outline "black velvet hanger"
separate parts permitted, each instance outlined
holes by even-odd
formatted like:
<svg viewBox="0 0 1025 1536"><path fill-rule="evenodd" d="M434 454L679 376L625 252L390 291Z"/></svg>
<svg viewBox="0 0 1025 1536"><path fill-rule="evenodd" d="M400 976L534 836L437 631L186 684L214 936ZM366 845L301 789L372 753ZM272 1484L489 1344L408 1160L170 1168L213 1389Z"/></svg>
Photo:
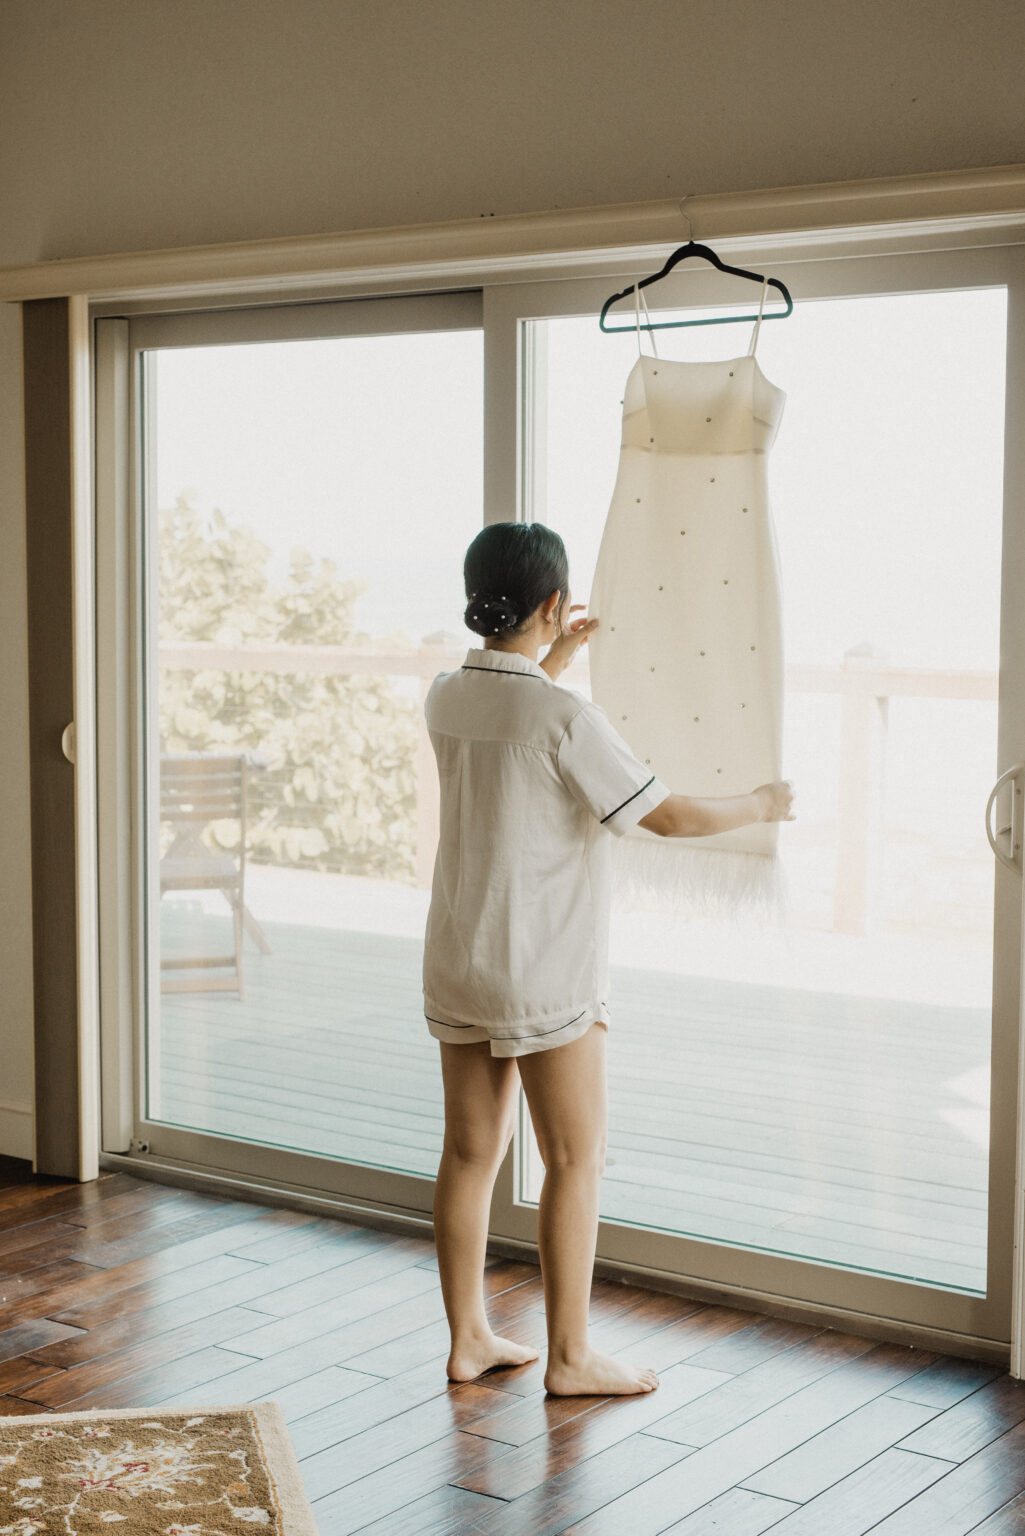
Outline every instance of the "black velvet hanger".
<svg viewBox="0 0 1025 1536"><path fill-rule="evenodd" d="M688 243L673 252L659 271L612 295L603 305L599 319L600 328L607 333L636 330L636 321L624 326L610 326L605 324L605 318L611 306L619 300L630 296L638 289L654 284L664 277L682 261L690 257L702 257L725 273L747 278L762 284L765 280L765 275L724 263L712 248L691 238ZM640 321L641 328L651 331L655 329L757 320L758 315L720 316L698 319L658 322ZM777 289L788 304L786 310L762 314L765 321L786 318L793 312L793 302L789 291L781 281L770 277L767 285Z"/></svg>

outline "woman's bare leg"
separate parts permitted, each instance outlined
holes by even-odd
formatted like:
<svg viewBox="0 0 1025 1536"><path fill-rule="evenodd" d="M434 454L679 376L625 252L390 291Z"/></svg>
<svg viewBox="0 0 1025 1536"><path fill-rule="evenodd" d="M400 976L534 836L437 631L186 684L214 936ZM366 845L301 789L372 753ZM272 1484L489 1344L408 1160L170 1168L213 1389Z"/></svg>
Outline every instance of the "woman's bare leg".
<svg viewBox="0 0 1025 1536"><path fill-rule="evenodd" d="M515 1365L539 1358L537 1349L494 1334L487 1320L483 1292L483 1270L494 1181L513 1132L519 1085L516 1058L492 1057L488 1040L463 1044L440 1042L445 1101L445 1138L434 1191L434 1233L443 1296L451 1334L447 1373L451 1380L466 1381L497 1365Z"/></svg>
<svg viewBox="0 0 1025 1536"><path fill-rule="evenodd" d="M571 1043L517 1057L534 1130L546 1171L540 1197L538 1233L548 1332L548 1359L544 1383L549 1392L560 1395L637 1393L651 1390L658 1385L657 1375L649 1368L633 1366L597 1352L588 1343L588 1313L597 1235L600 1179L604 1168L607 1130L606 1028L596 1021L586 1033Z"/></svg>

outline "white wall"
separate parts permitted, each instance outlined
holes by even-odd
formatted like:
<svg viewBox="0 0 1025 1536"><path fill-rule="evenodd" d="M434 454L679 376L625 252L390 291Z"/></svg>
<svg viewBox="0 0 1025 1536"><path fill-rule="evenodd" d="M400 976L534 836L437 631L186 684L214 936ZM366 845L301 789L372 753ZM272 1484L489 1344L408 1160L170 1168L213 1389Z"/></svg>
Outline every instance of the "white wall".
<svg viewBox="0 0 1025 1536"><path fill-rule="evenodd" d="M78 255L445 219L1025 161L1020 64L1025 39L1025 9L1018 0L864 0L857 6L832 0L340 0L2 0L0 7L0 266ZM0 306L0 789L5 844L0 866L0 1152L28 1155L25 1116L4 1107L31 1096L31 980L23 497L20 428L20 324L16 307Z"/></svg>

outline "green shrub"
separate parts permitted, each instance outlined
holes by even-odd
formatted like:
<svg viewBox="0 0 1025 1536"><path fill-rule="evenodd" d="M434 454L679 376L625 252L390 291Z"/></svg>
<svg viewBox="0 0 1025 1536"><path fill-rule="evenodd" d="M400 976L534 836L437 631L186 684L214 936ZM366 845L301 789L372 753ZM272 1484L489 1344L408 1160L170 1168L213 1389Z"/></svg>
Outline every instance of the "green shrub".
<svg viewBox="0 0 1025 1536"><path fill-rule="evenodd" d="M417 704L400 696L387 676L180 669L160 666L159 729L161 753L251 751L268 765L249 777L247 858L256 862L413 882L415 866ZM338 580L333 561L293 548L287 585L280 589L269 583L266 568L271 551L243 524L230 525L218 509L204 527L187 494L178 496L175 507L159 511L159 640L164 644L204 641L240 646L268 642L364 646L413 644L402 631L374 638L353 626L354 601L369 585L364 578ZM203 833L210 848L237 848L239 823L217 822Z"/></svg>

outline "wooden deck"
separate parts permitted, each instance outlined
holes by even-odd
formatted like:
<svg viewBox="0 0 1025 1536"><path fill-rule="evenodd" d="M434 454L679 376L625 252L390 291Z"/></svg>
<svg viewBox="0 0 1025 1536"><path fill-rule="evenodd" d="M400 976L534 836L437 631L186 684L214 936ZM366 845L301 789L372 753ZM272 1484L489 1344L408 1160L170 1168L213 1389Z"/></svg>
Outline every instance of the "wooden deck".
<svg viewBox="0 0 1025 1536"><path fill-rule="evenodd" d="M990 1020L982 1010L838 995L611 968L614 1020L609 1035L609 1146L601 1209L602 1217L972 1291L985 1291L987 1180L986 1111L972 1098L988 1080ZM161 1120L433 1177L441 1154L443 1111L438 1049L422 1017L421 943L405 938L266 922L272 953L258 956L247 943L245 1001L229 993L167 994L161 999ZM201 930L213 953L231 951L228 918L206 916ZM165 902L162 940L172 954L184 939L181 920Z"/></svg>
<svg viewBox="0 0 1025 1536"><path fill-rule="evenodd" d="M599 1280L591 1291L591 1338L596 1348L658 1371L656 1390L628 1397L552 1397L543 1390L546 1339L540 1271L530 1263L489 1258L484 1283L492 1326L539 1349L539 1360L453 1385L445 1376L448 1336L432 1243L298 1212L214 1198L111 1173L85 1184L39 1178L0 1159L0 1413L14 1415L114 1407L202 1406L276 1399L283 1411L322 1536L760 1536L968 1536L1013 1536L1025 1522L1025 1385L995 1366Z"/></svg>

